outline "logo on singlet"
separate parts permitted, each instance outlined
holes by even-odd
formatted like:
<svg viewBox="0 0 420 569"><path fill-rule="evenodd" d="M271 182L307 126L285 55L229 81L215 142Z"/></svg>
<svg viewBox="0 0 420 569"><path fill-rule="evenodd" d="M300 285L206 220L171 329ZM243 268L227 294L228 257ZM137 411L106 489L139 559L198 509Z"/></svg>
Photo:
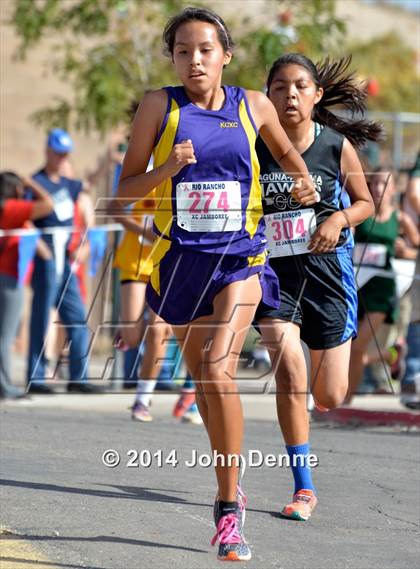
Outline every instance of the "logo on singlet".
<svg viewBox="0 0 420 569"><path fill-rule="evenodd" d="M219 124L221 128L238 128L238 122L236 121L220 121Z"/></svg>
<svg viewBox="0 0 420 569"><path fill-rule="evenodd" d="M294 199L291 193L294 183L293 178L281 172L270 172L270 173L260 175L260 182L262 189L263 197L265 205L274 207L279 211L299 209L302 205ZM321 175L310 175L319 193L322 193L322 185L323 181Z"/></svg>

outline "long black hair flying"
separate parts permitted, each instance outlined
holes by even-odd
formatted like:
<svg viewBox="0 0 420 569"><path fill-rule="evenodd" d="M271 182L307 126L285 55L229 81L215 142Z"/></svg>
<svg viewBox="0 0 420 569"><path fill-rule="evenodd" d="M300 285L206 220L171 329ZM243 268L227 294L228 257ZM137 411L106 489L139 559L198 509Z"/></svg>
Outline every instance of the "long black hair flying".
<svg viewBox="0 0 420 569"><path fill-rule="evenodd" d="M362 147L368 140L378 141L384 138L384 130L382 125L377 122L353 118L356 113L364 114L366 110L366 103L367 93L364 84L356 80L355 73L348 70L351 60L351 56L333 62L329 57L315 65L307 56L296 53L290 53L282 56L274 62L269 72L267 80L267 91L269 91L272 82L276 74L281 67L292 64L301 66L309 72L317 88L323 87L323 97L315 106L313 112L313 120L329 127L341 133L353 144L357 147ZM340 117L328 108L339 105L352 112L351 118Z"/></svg>

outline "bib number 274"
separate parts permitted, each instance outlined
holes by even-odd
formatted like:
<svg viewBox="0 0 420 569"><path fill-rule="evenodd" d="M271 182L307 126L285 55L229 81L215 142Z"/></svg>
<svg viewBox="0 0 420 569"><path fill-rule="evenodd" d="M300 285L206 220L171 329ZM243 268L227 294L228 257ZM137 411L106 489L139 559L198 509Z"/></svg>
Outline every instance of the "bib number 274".
<svg viewBox="0 0 420 569"><path fill-rule="evenodd" d="M212 191L205 191L201 193L196 191L194 191L189 193L188 198L192 201L189 210L190 213L195 214L208 213L212 204L217 202L216 208L221 211L228 212L230 208L229 207L228 195L226 191L222 191L217 197L216 193Z"/></svg>
<svg viewBox="0 0 420 569"><path fill-rule="evenodd" d="M209 182L195 182L179 183L176 188L177 222L178 226L188 232L218 232L237 231L241 229L242 225L241 192L240 182L235 181L213 181Z"/></svg>

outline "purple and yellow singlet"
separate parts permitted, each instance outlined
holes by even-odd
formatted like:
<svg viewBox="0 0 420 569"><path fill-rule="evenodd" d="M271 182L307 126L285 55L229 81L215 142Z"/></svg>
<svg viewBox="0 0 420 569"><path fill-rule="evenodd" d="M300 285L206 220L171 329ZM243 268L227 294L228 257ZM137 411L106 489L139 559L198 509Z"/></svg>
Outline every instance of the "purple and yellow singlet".
<svg viewBox="0 0 420 569"><path fill-rule="evenodd" d="M202 109L191 103L182 87L165 87L168 94L168 109L153 152L155 168L162 165L168 158L173 146L190 138L193 144L197 163L183 168L177 175L161 184L156 191L158 201L155 223L157 233L181 245L205 252L231 254L243 256L258 254L265 250L265 243L261 188L259 181L259 164L255 149L255 141L258 133L250 113L244 89L225 85L225 101L221 109L216 111Z"/></svg>
<svg viewBox="0 0 420 569"><path fill-rule="evenodd" d="M255 274L259 275L264 298L272 307L279 304L278 281L266 262L266 243L258 160L255 149L255 143L258 133L252 118L244 90L234 86L224 86L225 100L221 110L203 110L191 102L182 87L165 87L168 97L167 111L153 150L154 168L158 167L167 161L174 145L190 139L193 145L197 163L186 166L175 176L166 180L156 188L156 205L154 228L158 237L153 254L153 270L146 293L149 306L166 321L172 324L182 324L213 312L213 300L220 290L234 281L245 280Z"/></svg>

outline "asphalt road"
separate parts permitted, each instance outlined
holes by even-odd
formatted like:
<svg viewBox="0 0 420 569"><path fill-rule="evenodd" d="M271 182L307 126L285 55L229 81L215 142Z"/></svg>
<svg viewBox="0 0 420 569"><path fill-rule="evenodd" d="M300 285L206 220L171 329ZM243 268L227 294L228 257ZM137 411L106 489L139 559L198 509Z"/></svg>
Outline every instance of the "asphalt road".
<svg viewBox="0 0 420 569"><path fill-rule="evenodd" d="M151 425L130 422L128 412L106 413L86 410L43 408L27 406L3 406L0 412L1 446L1 526L22 537L35 554L31 557L13 548L13 535L3 535L3 568L50 568L133 569L142 567L200 569L220 566L210 542L213 533L212 506L215 493L213 468L189 467L184 463L191 458L194 448L201 454L208 454L207 440L203 427L180 424L167 417L159 417ZM314 474L320 502L309 523L282 520L277 513L291 496L291 474L285 467L248 467L243 488L249 494L245 534L252 548L253 560L246 565L250 568L318 569L412 569L420 564L418 543L420 508L418 476L419 442L418 433L382 428L371 429L337 428L313 425L312 447L320 462ZM246 423L245 457L251 448L264 453L284 453L275 422L253 420ZM131 449L142 451L142 464L147 464L151 454L162 450L162 458L177 458L179 465L165 464L159 468L160 455L153 456L151 466L128 467L129 458L136 464L136 456L125 454ZM102 454L108 448L120 452L121 460L119 467L108 468L102 464ZM168 455L175 448L178 455Z"/></svg>

